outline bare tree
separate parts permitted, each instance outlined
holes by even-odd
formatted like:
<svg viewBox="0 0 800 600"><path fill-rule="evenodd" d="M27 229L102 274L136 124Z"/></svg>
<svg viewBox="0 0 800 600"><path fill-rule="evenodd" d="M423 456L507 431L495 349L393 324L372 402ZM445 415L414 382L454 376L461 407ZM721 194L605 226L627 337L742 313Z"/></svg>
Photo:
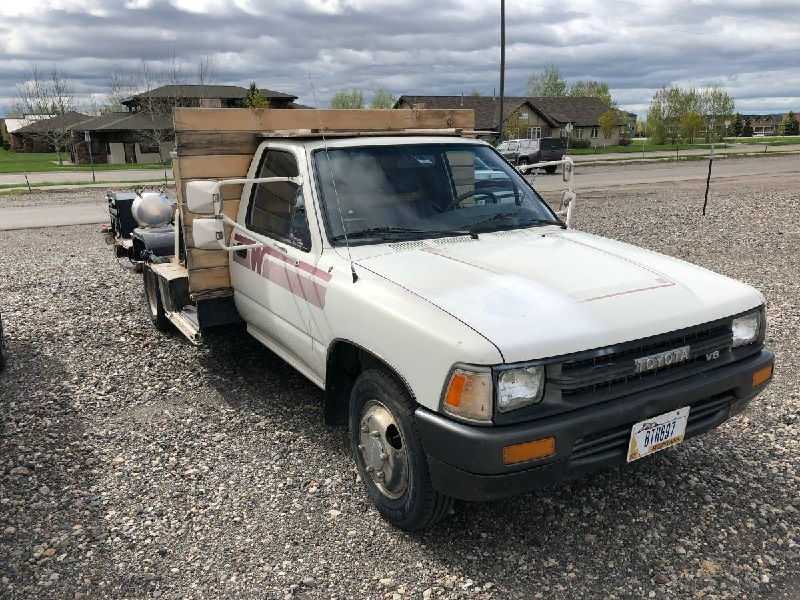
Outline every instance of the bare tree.
<svg viewBox="0 0 800 600"><path fill-rule="evenodd" d="M155 146L159 147L159 153L164 161L163 147L165 143L174 139L174 131L172 115L175 107L184 106L186 102L181 93L181 87L184 83L181 66L174 56L166 68L162 70L152 69L147 62L142 62L141 75L141 86L144 91L138 94L135 111L143 115L147 126L141 130L141 134ZM173 95L169 96L158 95L153 93L157 88L166 85L174 86Z"/></svg>
<svg viewBox="0 0 800 600"><path fill-rule="evenodd" d="M59 164L63 164L62 154L66 149L71 136L71 123L62 117L67 113L75 110L76 103L73 84L54 66L48 75L44 75L38 65L34 65L31 70L31 76L27 81L17 86L17 95L16 110L22 114L43 116L52 118L50 126L35 135L44 140L49 146L53 147L58 155Z"/></svg>
<svg viewBox="0 0 800 600"><path fill-rule="evenodd" d="M210 83L215 79L216 73L216 63L213 56L209 55L204 55L200 60L198 66L198 83L202 85Z"/></svg>

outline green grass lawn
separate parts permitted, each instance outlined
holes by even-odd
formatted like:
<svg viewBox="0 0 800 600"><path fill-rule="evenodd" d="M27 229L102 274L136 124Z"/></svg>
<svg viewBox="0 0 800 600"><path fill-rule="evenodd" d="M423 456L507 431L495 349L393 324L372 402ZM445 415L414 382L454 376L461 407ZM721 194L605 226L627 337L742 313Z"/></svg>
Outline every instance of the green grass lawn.
<svg viewBox="0 0 800 600"><path fill-rule="evenodd" d="M54 153L21 153L0 149L0 173L49 172L74 172L91 171L91 165L82 165L78 166L66 164L58 165L58 155ZM131 169L157 169L162 167L158 164L95 164L95 171L108 170ZM64 158L68 160L68 154Z"/></svg>
<svg viewBox="0 0 800 600"><path fill-rule="evenodd" d="M586 155L616 153L631 153L652 152L658 151L675 152L677 146L673 144L655 144L645 143L643 148L642 142L634 142L627 146L613 145L604 147L588 148L569 148L569 154L574 155ZM679 151L690 149L706 149L710 148L711 144L690 144L682 143L678 145ZM715 144L718 149L720 144Z"/></svg>
<svg viewBox="0 0 800 600"><path fill-rule="evenodd" d="M762 136L760 137L743 137L725 138L728 143L746 144L757 145L787 145L800 144L800 136Z"/></svg>

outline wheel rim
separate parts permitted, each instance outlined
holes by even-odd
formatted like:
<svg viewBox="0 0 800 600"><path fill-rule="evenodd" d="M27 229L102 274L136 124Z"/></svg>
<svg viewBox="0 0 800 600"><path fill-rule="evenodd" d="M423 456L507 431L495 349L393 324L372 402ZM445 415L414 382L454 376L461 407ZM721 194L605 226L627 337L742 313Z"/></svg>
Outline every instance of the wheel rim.
<svg viewBox="0 0 800 600"><path fill-rule="evenodd" d="M157 317L158 313L157 295L156 284L156 280L152 273L148 270L145 275L146 285L145 286L148 304L152 315Z"/></svg>
<svg viewBox="0 0 800 600"><path fill-rule="evenodd" d="M408 459L405 442L402 432L390 410L383 404L376 400L369 400L363 407L360 422L358 452L365 471L379 491L388 498L395 499L403 495L408 487Z"/></svg>

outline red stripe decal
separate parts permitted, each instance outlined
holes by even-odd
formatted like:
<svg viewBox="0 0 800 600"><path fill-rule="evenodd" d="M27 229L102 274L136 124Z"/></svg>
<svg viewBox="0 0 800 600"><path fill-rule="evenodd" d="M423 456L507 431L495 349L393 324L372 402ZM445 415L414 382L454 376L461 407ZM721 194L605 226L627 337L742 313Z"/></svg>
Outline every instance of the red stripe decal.
<svg viewBox="0 0 800 600"><path fill-rule="evenodd" d="M234 254L234 261L295 295L320 308L324 307L326 290L326 286L302 275L297 270L287 268L291 266L327 283L333 277L330 273L323 271L308 263L302 261L296 262L278 250L264 244L248 250L247 258ZM244 245L254 244L258 242L236 232L233 237L236 243ZM279 262L269 259L278 259Z"/></svg>

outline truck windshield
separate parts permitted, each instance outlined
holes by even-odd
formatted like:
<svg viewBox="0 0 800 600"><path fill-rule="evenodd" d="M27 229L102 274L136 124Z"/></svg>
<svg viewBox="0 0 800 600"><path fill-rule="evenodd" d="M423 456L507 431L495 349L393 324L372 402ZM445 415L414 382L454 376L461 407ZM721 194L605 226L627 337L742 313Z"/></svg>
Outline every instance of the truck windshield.
<svg viewBox="0 0 800 600"><path fill-rule="evenodd" d="M487 232L560 223L541 198L519 174L488 146L459 144L399 144L392 146L363 146L317 150L313 155L329 240L335 244L344 243L345 233L351 243L377 243L399 239L420 239L446 235Z"/></svg>

